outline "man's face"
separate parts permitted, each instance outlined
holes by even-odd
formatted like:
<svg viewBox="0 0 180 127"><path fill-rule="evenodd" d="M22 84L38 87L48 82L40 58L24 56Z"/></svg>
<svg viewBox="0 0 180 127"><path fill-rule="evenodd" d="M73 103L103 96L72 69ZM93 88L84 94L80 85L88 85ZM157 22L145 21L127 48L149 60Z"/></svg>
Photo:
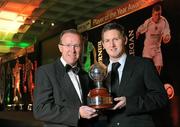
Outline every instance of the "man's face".
<svg viewBox="0 0 180 127"><path fill-rule="evenodd" d="M109 30L104 32L103 37L103 46L108 54L111 60L115 60L121 56L125 51L125 40L120 34L118 30L114 29L113 30Z"/></svg>
<svg viewBox="0 0 180 127"><path fill-rule="evenodd" d="M61 41L62 43L58 45L59 49L62 54L63 59L65 60L67 64L73 65L76 64L76 63L78 60L80 56L81 52L81 39L79 35L72 33L66 33L62 36Z"/></svg>
<svg viewBox="0 0 180 127"><path fill-rule="evenodd" d="M161 11L153 11L152 14L152 20L156 23L158 23L160 19L161 13Z"/></svg>

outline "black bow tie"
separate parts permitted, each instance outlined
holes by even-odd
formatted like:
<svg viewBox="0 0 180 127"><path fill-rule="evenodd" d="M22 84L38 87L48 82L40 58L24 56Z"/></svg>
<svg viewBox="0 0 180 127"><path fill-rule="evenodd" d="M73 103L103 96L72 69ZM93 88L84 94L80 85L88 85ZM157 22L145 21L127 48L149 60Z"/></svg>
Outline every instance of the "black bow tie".
<svg viewBox="0 0 180 127"><path fill-rule="evenodd" d="M66 72L69 72L71 70L74 72L72 73L78 74L80 70L80 68L76 66L77 67L72 67L71 65L67 64L66 63L65 69L66 67Z"/></svg>

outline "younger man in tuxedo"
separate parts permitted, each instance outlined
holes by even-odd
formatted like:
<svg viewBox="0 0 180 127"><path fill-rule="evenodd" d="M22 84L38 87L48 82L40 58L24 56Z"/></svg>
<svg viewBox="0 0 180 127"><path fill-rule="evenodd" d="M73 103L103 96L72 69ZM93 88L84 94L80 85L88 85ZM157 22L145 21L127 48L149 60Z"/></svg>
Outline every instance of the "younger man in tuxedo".
<svg viewBox="0 0 180 127"><path fill-rule="evenodd" d="M111 79L111 83L106 85L110 90L113 97L114 97L115 105L112 110L108 112L109 121L108 123L108 127L155 127L154 122L152 119L151 113L156 110L157 110L166 106L168 102L168 98L165 90L162 83L158 77L158 73L153 63L150 59L135 56L131 56L125 53L125 46L127 43L127 38L125 34L124 28L120 25L116 23L110 23L105 25L102 31L102 40L103 46L109 56L108 72L111 73L107 80Z"/></svg>

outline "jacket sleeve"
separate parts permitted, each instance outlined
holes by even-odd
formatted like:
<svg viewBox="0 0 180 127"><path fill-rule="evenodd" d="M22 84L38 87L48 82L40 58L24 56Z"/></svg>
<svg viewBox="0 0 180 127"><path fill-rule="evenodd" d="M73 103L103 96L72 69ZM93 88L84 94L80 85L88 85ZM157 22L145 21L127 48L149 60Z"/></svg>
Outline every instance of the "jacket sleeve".
<svg viewBox="0 0 180 127"><path fill-rule="evenodd" d="M129 115L137 114L142 113L147 113L161 108L166 107L168 103L168 99L167 94L164 88L164 86L161 81L160 82L159 76L157 72L155 67L151 61L147 60L148 61L144 62L143 71L142 77L143 77L142 81L144 82L144 88L145 90L143 94L135 96L131 96L127 97L126 113Z"/></svg>
<svg viewBox="0 0 180 127"><path fill-rule="evenodd" d="M42 68L40 68L36 71L35 78L35 86L34 95L33 110L34 116L35 118L44 122L55 124L61 124L71 126L77 126L79 117L79 107L77 106L69 105L65 103L65 97L62 95L64 94L60 94L59 100L57 102L57 96L55 99L54 89L53 84L57 83L57 82L54 77L56 75L46 69Z"/></svg>

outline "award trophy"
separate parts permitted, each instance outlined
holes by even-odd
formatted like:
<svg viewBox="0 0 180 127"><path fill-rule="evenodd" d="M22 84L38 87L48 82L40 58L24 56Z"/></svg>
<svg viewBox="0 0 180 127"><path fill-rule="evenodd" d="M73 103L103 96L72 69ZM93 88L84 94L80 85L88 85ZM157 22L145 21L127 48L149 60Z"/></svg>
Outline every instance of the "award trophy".
<svg viewBox="0 0 180 127"><path fill-rule="evenodd" d="M94 82L95 88L91 89L88 94L87 101L87 103L89 106L99 110L100 109L104 109L111 108L113 105L113 100L108 91L109 90L104 87L103 86L103 80L107 75L105 68L104 70L103 67L99 64L93 64L90 69L89 75L90 77Z"/></svg>

